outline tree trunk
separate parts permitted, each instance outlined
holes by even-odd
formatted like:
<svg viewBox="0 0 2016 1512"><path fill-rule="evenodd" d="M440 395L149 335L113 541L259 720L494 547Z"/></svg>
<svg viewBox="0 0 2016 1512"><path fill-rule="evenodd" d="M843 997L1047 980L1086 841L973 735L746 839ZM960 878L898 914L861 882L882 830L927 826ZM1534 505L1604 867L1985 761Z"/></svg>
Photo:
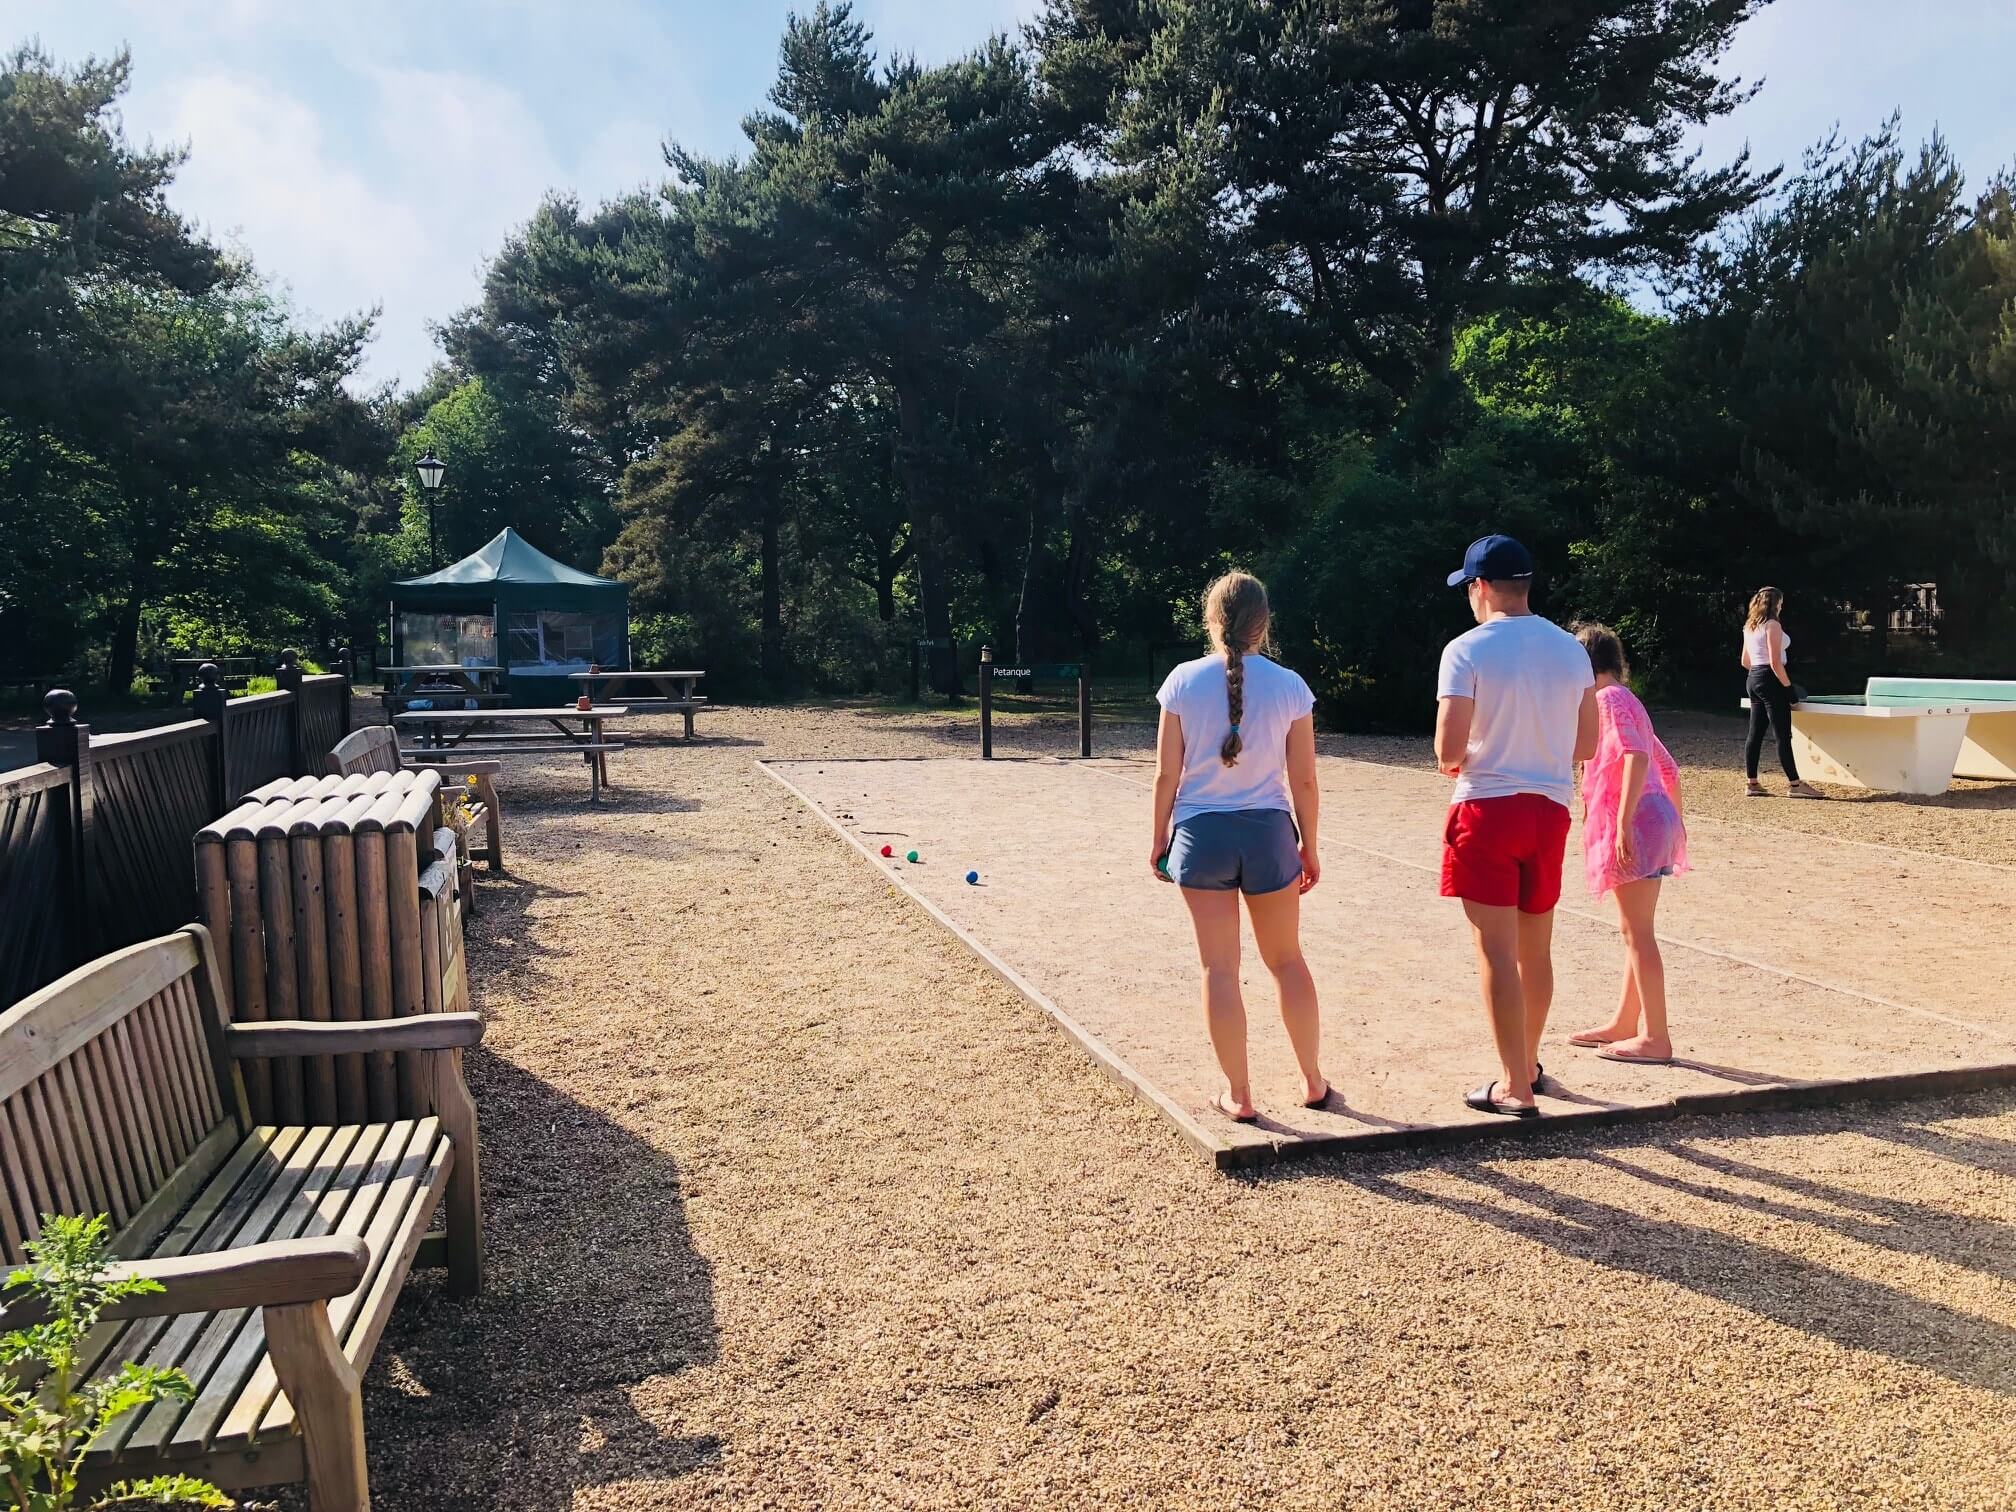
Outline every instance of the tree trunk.
<svg viewBox="0 0 2016 1512"><path fill-rule="evenodd" d="M773 503L764 509L761 530L761 578L762 620L760 659L761 673L767 687L774 692L781 684L784 668L780 572L780 531L776 508Z"/></svg>
<svg viewBox="0 0 2016 1512"><path fill-rule="evenodd" d="M136 672L138 630L142 606L140 589L136 585L117 612L111 632L105 678L105 688L108 693L123 696L129 692Z"/></svg>
<svg viewBox="0 0 2016 1512"><path fill-rule="evenodd" d="M1093 562L1093 534L1087 512L1081 502L1073 501L1066 510L1070 529L1070 543L1065 575L1065 600L1070 619L1076 629L1080 653L1089 657L1098 645L1098 629L1096 611L1091 598L1091 574Z"/></svg>
<svg viewBox="0 0 2016 1512"><path fill-rule="evenodd" d="M877 543L876 579L875 586L879 619L885 624L893 623L896 613L894 582L900 566L900 558L885 541Z"/></svg>
<svg viewBox="0 0 2016 1512"><path fill-rule="evenodd" d="M911 541L916 560L920 606L925 637L933 641L928 658L930 688L939 693L955 697L961 690L956 652L952 645L942 523L930 498L929 480L922 460L925 437L925 421L916 380L897 382L899 430L898 464L907 504Z"/></svg>
<svg viewBox="0 0 2016 1512"><path fill-rule="evenodd" d="M1068 606L1067 565L1060 562L1042 510L1032 504L1024 571L1016 618L1016 658L1021 664L1054 659L1068 639L1067 630L1071 618Z"/></svg>

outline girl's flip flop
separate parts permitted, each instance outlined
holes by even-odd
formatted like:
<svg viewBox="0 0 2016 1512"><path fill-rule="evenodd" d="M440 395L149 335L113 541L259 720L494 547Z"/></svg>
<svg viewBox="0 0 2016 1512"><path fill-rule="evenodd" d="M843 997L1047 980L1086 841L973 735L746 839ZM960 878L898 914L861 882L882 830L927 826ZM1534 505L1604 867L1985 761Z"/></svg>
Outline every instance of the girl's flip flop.
<svg viewBox="0 0 2016 1512"><path fill-rule="evenodd" d="M1598 1051L1598 1058L1623 1064L1672 1065L1673 1056L1657 1057L1618 1052L1608 1046Z"/></svg>
<svg viewBox="0 0 2016 1512"><path fill-rule="evenodd" d="M1320 1109L1327 1105L1336 1091L1334 1085L1326 1082L1324 1091L1321 1096L1313 1100L1306 1100L1302 1102L1302 1106L1307 1109L1314 1110Z"/></svg>
<svg viewBox="0 0 2016 1512"><path fill-rule="evenodd" d="M1606 1038L1598 1031L1582 1031L1571 1035L1567 1042L1572 1046L1583 1048L1599 1048L1615 1042L1613 1038Z"/></svg>
<svg viewBox="0 0 2016 1512"><path fill-rule="evenodd" d="M1248 1124L1256 1122L1258 1117L1257 1110L1250 1114L1239 1114L1223 1092L1213 1099L1213 1108L1235 1123Z"/></svg>

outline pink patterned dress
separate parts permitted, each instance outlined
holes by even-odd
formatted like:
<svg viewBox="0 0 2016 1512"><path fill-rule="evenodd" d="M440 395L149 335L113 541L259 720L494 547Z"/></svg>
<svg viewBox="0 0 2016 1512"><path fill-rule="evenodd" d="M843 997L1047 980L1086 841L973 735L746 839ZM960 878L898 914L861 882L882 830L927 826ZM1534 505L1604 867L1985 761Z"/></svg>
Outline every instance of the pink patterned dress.
<svg viewBox="0 0 2016 1512"><path fill-rule="evenodd" d="M1680 806L1678 765L1653 731L1649 715L1640 700L1624 686L1615 684L1598 689L1599 737L1596 753L1584 766L1582 776L1584 806L1583 839L1587 880L1591 893L1599 896L1622 884L1658 876L1678 875L1688 870L1686 838ZM1626 755L1639 752L1651 757L1645 786L1633 818L1634 863L1627 876L1619 867L1615 846Z"/></svg>

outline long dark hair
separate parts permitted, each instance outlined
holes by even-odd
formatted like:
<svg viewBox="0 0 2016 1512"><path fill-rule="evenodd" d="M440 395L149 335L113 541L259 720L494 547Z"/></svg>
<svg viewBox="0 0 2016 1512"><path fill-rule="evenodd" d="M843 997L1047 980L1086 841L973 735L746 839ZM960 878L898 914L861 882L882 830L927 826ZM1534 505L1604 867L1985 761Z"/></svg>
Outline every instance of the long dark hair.
<svg viewBox="0 0 2016 1512"><path fill-rule="evenodd" d="M1219 751L1224 765L1234 766L1243 747L1239 728L1243 717L1243 657L1260 649L1266 639L1272 616L1265 587L1257 578L1240 570L1224 574L1210 584L1204 596L1203 619L1212 647L1226 656L1228 707L1231 729Z"/></svg>
<svg viewBox="0 0 2016 1512"><path fill-rule="evenodd" d="M1779 618L1784 604L1784 595L1781 590L1773 586L1765 586L1756 591L1750 603L1746 620L1746 629L1754 629L1765 623Z"/></svg>

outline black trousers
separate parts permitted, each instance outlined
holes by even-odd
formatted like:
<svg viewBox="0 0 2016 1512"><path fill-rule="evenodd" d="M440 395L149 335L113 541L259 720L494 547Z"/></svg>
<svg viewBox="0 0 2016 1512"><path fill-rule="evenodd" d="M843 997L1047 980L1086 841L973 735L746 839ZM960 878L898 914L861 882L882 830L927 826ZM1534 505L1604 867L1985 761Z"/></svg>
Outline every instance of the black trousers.
<svg viewBox="0 0 2016 1512"><path fill-rule="evenodd" d="M1747 777L1756 781L1767 723L1776 736L1780 764L1789 781L1800 781L1793 750L1791 709L1793 700L1791 690L1779 681L1769 667L1751 669L1746 688L1750 701L1749 725L1745 751Z"/></svg>

